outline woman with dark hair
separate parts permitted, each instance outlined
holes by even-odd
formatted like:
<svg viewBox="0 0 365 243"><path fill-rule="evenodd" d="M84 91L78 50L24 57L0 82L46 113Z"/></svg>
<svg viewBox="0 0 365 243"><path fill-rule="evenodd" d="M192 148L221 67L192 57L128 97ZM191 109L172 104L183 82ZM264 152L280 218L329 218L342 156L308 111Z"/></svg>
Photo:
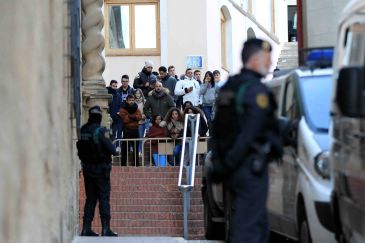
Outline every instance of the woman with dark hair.
<svg viewBox="0 0 365 243"><path fill-rule="evenodd" d="M200 93L203 97L203 101L202 106L204 113L208 123L210 123L212 119L212 114L217 94L218 88L215 84L214 77L213 73L211 71L207 71L205 74L203 81L204 82L201 86Z"/></svg>
<svg viewBox="0 0 365 243"><path fill-rule="evenodd" d="M184 111L185 109L189 107L193 107L193 105L191 101L185 101L182 106L182 110Z"/></svg>
<svg viewBox="0 0 365 243"><path fill-rule="evenodd" d="M199 108L195 107L189 107L184 109L184 116L188 114L200 114L199 127L199 136L201 137L205 137L207 132L208 132L208 127L206 121L204 117L204 114ZM189 122L187 125L187 137L190 137L191 135L191 126Z"/></svg>
<svg viewBox="0 0 365 243"><path fill-rule="evenodd" d="M183 134L184 122L183 114L181 112L178 108L171 108L167 113L165 117L164 122L161 123L161 126L166 126L168 131L168 136L174 139L181 137L182 137Z"/></svg>
<svg viewBox="0 0 365 243"><path fill-rule="evenodd" d="M152 126L150 128L148 134L147 132L147 137L151 138L164 137L168 134L167 133L166 127L161 127L160 125L163 120L163 117L159 114L152 117L151 122Z"/></svg>
<svg viewBox="0 0 365 243"><path fill-rule="evenodd" d="M179 138L183 136L184 122L183 116L181 112L178 108L174 107L169 110L166 115L164 121L160 123L160 126L166 126L167 128L167 132L168 136L174 139L175 139ZM179 165L180 160L181 148L181 140L175 140L174 156L175 158L175 165Z"/></svg>

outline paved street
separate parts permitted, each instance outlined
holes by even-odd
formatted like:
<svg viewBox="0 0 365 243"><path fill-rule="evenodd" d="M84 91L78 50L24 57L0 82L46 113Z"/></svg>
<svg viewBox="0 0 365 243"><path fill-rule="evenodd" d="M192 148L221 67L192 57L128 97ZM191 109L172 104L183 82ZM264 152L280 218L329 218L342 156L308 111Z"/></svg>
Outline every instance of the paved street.
<svg viewBox="0 0 365 243"><path fill-rule="evenodd" d="M74 241L71 243L125 243L178 243L183 243L187 242L192 243L223 243L223 241L219 241L197 240L184 240L183 238L179 237L76 237Z"/></svg>
<svg viewBox="0 0 365 243"><path fill-rule="evenodd" d="M128 243L187 243L185 242L192 243L225 243L222 241L196 240L185 240L181 237L125 237L82 237L78 236L80 237L76 237L72 243ZM275 234L271 234L270 243L293 243L295 242Z"/></svg>

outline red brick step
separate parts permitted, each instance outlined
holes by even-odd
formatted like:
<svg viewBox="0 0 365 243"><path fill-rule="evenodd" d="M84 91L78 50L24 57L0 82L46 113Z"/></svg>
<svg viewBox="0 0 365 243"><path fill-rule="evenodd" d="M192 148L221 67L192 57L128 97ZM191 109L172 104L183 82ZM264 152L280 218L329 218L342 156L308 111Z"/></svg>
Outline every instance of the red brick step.
<svg viewBox="0 0 365 243"><path fill-rule="evenodd" d="M179 167L127 167L113 166L111 178L112 189L111 198L111 204L112 216L111 225L112 229L120 234L125 235L178 236L183 236L183 197L177 186L178 181ZM203 206L200 189L201 185L202 167L196 167L195 187L190 195L190 201L191 203L189 217L189 239L204 239ZM80 177L80 220L82 224L83 208L85 200L83 181ZM101 229L99 216L97 210L93 224L93 228L99 233Z"/></svg>

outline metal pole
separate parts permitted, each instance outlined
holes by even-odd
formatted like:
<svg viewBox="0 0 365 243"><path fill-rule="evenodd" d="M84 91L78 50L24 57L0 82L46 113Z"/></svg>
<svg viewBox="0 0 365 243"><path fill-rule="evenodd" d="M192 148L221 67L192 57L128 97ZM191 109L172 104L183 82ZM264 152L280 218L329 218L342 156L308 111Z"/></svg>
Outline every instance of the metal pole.
<svg viewBox="0 0 365 243"><path fill-rule="evenodd" d="M185 190L183 196L184 194L184 199L183 197L184 203L184 239L187 240L188 238L188 214L190 207L190 190Z"/></svg>

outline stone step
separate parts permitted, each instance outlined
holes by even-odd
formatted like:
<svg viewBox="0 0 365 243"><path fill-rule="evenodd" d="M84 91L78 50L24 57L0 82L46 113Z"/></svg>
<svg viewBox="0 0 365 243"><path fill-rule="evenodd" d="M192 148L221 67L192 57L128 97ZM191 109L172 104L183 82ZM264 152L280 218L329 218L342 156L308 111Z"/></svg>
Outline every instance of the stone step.
<svg viewBox="0 0 365 243"><path fill-rule="evenodd" d="M128 205L122 204L120 205L113 205L112 207L112 211L115 212L182 212L183 210L183 205ZM190 210L191 213L197 212L199 213L203 211L203 205L200 204L200 201L198 205L195 204L191 205Z"/></svg>
<svg viewBox="0 0 365 243"><path fill-rule="evenodd" d="M282 66L278 65L277 68L281 70L292 69L298 68L299 66L298 65L294 66L296 65L290 66Z"/></svg>
<svg viewBox="0 0 365 243"><path fill-rule="evenodd" d="M281 53L281 54L286 55L298 55L298 50L297 49L283 50L282 48Z"/></svg>
<svg viewBox="0 0 365 243"><path fill-rule="evenodd" d="M289 61L285 62L286 61L280 62L279 62L276 64L285 66L290 65L288 66L293 65L298 65L298 62L296 61L290 61L292 62Z"/></svg>
<svg viewBox="0 0 365 243"><path fill-rule="evenodd" d="M282 61L280 62L276 63L279 65L298 65L298 61Z"/></svg>
<svg viewBox="0 0 365 243"><path fill-rule="evenodd" d="M283 41L282 46L289 47L294 46L298 46L298 42L284 42Z"/></svg>
<svg viewBox="0 0 365 243"><path fill-rule="evenodd" d="M298 62L298 58L296 57L280 57L278 60L278 62Z"/></svg>

